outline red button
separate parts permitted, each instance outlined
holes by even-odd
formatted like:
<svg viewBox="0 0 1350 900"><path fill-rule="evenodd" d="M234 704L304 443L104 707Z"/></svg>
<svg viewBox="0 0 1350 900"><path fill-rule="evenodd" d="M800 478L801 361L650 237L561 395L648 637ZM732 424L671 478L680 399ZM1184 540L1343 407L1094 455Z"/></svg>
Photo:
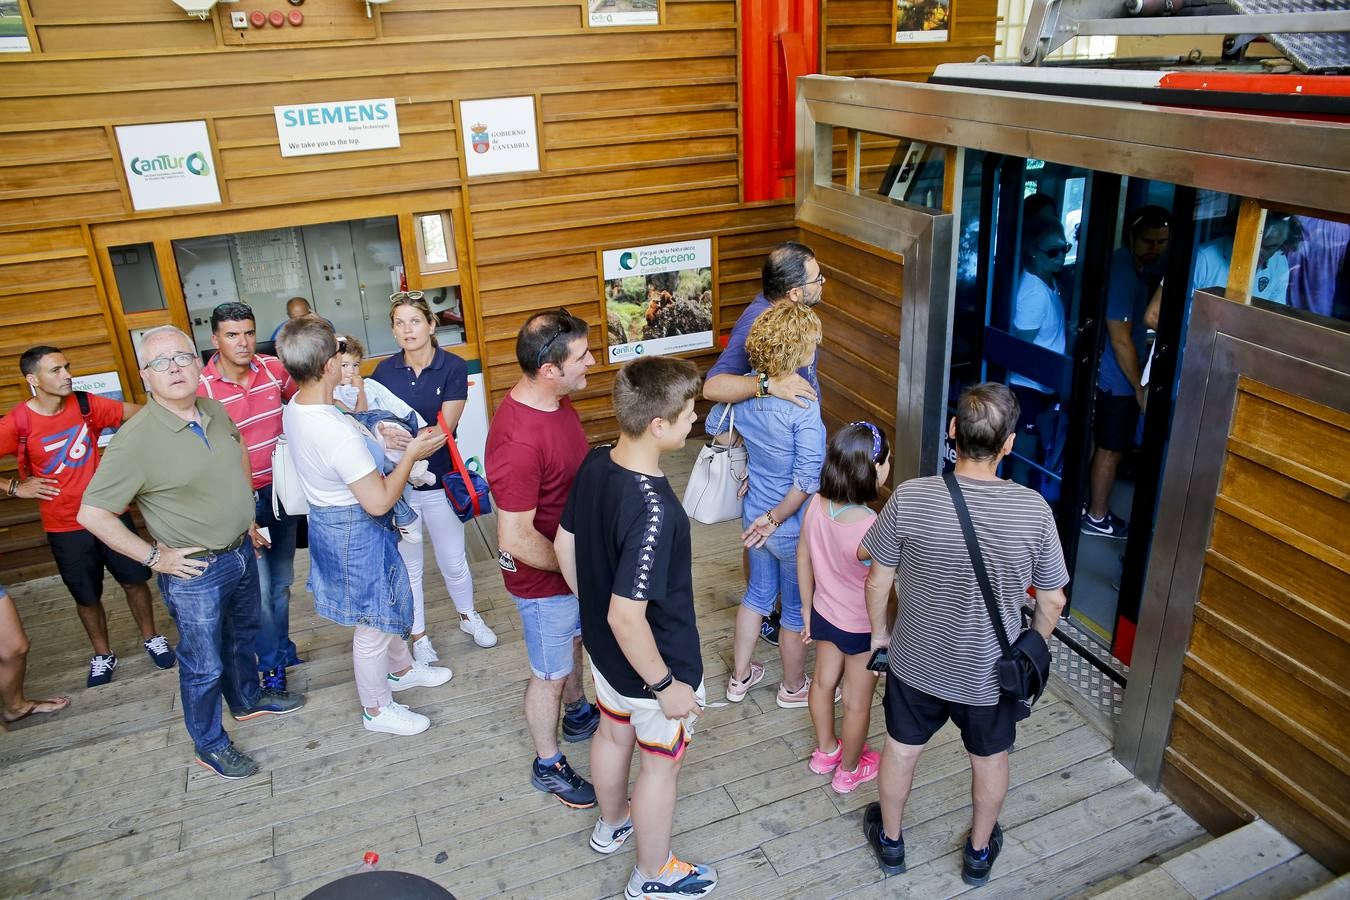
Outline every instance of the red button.
<svg viewBox="0 0 1350 900"><path fill-rule="evenodd" d="M298 10L293 10L289 12L288 17L289 21L292 26L300 26L303 22L303 14Z"/></svg>
<svg viewBox="0 0 1350 900"><path fill-rule="evenodd" d="M267 15L261 11L254 11L249 14L249 20L252 26L256 28L263 28L267 23Z"/></svg>
<svg viewBox="0 0 1350 900"><path fill-rule="evenodd" d="M282 27L285 23L286 19L284 14L279 11L272 11L269 15L270 24L275 27Z"/></svg>

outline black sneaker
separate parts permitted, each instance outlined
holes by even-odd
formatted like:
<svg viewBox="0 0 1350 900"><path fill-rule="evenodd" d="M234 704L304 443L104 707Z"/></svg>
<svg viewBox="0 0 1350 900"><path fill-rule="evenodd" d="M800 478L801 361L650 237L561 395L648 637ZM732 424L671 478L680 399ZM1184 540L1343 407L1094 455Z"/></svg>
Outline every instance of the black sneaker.
<svg viewBox="0 0 1350 900"><path fill-rule="evenodd" d="M231 710L232 717L237 721L245 721L267 715L285 715L303 708L306 701L303 694L279 691L264 686L260 692L257 702L251 707L245 710Z"/></svg>
<svg viewBox="0 0 1350 900"><path fill-rule="evenodd" d="M250 756L238 750L231 744L217 751L204 753L199 751L195 754L195 763L211 770L225 779L242 779L257 773L260 767Z"/></svg>
<svg viewBox="0 0 1350 900"><path fill-rule="evenodd" d="M999 824L995 823L987 846L981 855L973 850L969 835L964 850L962 872L962 879L967 885L980 886L988 883L992 866L1000 853L1003 841L1003 833Z"/></svg>
<svg viewBox="0 0 1350 900"><path fill-rule="evenodd" d="M87 679L87 687L93 687L105 685L111 682L118 660L115 654L111 653L92 656L90 663L90 672Z"/></svg>
<svg viewBox="0 0 1350 900"><path fill-rule="evenodd" d="M160 669L169 669L176 663L176 656L174 652L169 646L166 638L160 634L156 634L143 642L143 646L155 665Z"/></svg>
<svg viewBox="0 0 1350 900"><path fill-rule="evenodd" d="M902 834L898 847L894 847L883 844L881 839L883 834L882 815L879 802L872 802L866 808L863 821L863 828L866 839L876 855L880 867L887 876L901 874L906 871L905 850Z"/></svg>
<svg viewBox="0 0 1350 900"><path fill-rule="evenodd" d="M770 645L777 646L779 642L780 614L776 611L769 616L765 618L760 627L760 638Z"/></svg>
<svg viewBox="0 0 1350 900"><path fill-rule="evenodd" d="M592 785L575 772L564 757L551 766L544 766L537 757L533 764L531 783L536 789L555 795L564 805L578 810L596 806L596 795Z"/></svg>
<svg viewBox="0 0 1350 900"><path fill-rule="evenodd" d="M562 717L562 732L564 739L568 742L578 742L587 740L594 734L598 727L601 715L599 708L594 704L587 703L584 710L578 710L576 716L569 712Z"/></svg>
<svg viewBox="0 0 1350 900"><path fill-rule="evenodd" d="M1101 519L1096 519L1084 510L1080 520L1080 531L1085 534L1102 536L1110 538L1123 539L1128 536L1128 523L1111 512Z"/></svg>
<svg viewBox="0 0 1350 900"><path fill-rule="evenodd" d="M286 670L284 666L262 672L262 687L276 692L285 693L287 690Z"/></svg>

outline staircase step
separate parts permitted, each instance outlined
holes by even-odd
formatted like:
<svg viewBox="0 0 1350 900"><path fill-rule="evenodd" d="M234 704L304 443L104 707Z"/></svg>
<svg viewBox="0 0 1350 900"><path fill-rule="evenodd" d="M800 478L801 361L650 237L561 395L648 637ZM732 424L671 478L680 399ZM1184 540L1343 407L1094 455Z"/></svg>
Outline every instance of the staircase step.
<svg viewBox="0 0 1350 900"><path fill-rule="evenodd" d="M1332 880L1302 895L1303 900L1345 900L1350 897L1350 873Z"/></svg>
<svg viewBox="0 0 1350 900"><path fill-rule="evenodd" d="M1233 900L1257 897L1267 900L1294 897L1311 887L1329 880L1332 875L1262 819L1257 820L1234 831L1194 848L1127 882L1098 895L1098 900L1205 900L1218 897Z"/></svg>

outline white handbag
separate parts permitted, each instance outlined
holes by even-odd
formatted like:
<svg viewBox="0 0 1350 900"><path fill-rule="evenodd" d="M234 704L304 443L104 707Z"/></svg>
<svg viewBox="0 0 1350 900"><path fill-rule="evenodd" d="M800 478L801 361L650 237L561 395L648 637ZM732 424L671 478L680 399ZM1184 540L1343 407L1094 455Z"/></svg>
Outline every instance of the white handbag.
<svg viewBox="0 0 1350 900"><path fill-rule="evenodd" d="M284 514L303 515L309 512L307 500L285 434L279 436L272 452L272 508L274 516L279 517Z"/></svg>
<svg viewBox="0 0 1350 900"><path fill-rule="evenodd" d="M717 426L718 432L730 414L730 424L727 434L731 440L727 445L710 440L701 449L692 469L683 499L684 510L692 519L704 524L713 524L741 518L743 506L740 490L747 476L748 452L743 444L734 446L735 438L734 413L728 403Z"/></svg>

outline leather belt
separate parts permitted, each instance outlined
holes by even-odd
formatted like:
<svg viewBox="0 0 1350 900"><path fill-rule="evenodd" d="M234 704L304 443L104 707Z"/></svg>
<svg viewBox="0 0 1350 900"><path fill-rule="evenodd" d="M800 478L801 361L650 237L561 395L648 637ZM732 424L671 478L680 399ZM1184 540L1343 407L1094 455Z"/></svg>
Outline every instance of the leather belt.
<svg viewBox="0 0 1350 900"><path fill-rule="evenodd" d="M242 545L248 536L247 531L224 548L198 551L187 555L187 558L196 559L205 559L211 556L215 556L236 550Z"/></svg>

